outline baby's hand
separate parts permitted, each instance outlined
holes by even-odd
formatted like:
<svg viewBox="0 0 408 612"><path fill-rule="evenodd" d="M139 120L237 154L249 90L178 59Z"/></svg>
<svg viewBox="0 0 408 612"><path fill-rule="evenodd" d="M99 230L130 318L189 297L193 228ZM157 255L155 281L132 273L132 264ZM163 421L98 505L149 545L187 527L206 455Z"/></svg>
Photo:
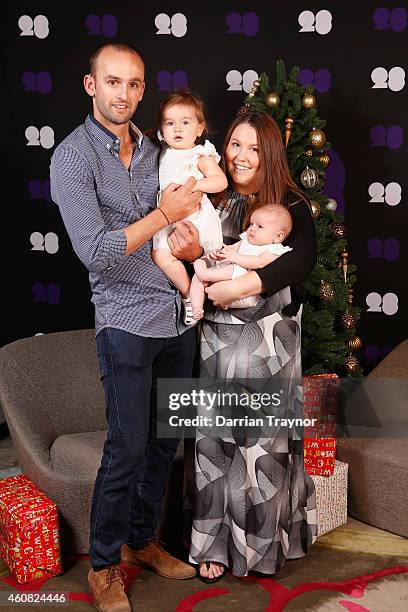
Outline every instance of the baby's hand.
<svg viewBox="0 0 408 612"><path fill-rule="evenodd" d="M222 259L219 257L219 253L221 249L215 249L210 251L207 254L208 258L212 260L219 261Z"/></svg>
<svg viewBox="0 0 408 612"><path fill-rule="evenodd" d="M223 248L219 251L218 255L219 259L223 261L227 261L233 263L235 262L237 257L237 253L235 249L234 249L232 245L223 245Z"/></svg>

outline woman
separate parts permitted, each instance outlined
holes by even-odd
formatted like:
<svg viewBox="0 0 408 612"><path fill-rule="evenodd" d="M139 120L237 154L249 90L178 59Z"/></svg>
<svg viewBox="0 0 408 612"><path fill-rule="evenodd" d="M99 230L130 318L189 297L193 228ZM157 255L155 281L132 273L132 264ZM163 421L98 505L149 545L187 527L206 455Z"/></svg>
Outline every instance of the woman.
<svg viewBox="0 0 408 612"><path fill-rule="evenodd" d="M263 378L273 387L276 382L285 389L285 416L302 418L300 346L300 322L302 295L302 279L314 268L316 256L316 241L313 217L306 199L290 177L285 151L278 126L270 116L264 113L247 112L239 115L232 123L226 137L223 158L224 169L229 177L231 186L217 199L216 207L221 219L225 244L237 242L254 208L267 203L279 203L289 208L294 227L286 243L294 249L266 267L233 280L220 282L208 287L207 295L215 303L207 308L201 336L201 357L200 376L205 379ZM313 481L304 471L302 430L289 429L275 436L254 438L254 432L234 432L226 438L206 430L199 430L196 443L196 496L190 556L191 561L199 564L199 577L206 582L214 582L220 579L227 566L235 576L245 576L251 570L268 574L275 574L288 558L303 557L316 536L315 495ZM256 307L233 310L224 309L234 300L264 292Z"/></svg>

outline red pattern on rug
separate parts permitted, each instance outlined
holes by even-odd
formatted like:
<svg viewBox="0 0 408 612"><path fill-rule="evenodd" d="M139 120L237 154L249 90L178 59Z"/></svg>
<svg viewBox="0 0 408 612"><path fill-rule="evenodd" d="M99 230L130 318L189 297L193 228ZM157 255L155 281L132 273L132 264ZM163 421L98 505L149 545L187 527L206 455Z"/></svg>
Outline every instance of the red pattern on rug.
<svg viewBox="0 0 408 612"><path fill-rule="evenodd" d="M245 581L257 583L270 594L270 602L264 612L281 612L288 603L300 595L307 592L322 590L338 591L341 593L357 598L363 597L367 585L373 581L386 576L402 573L408 573L408 566L395 566L397 567L388 568L365 575L358 576L350 580L339 582L324 581L320 582L304 583L291 588L285 587L272 578L259 578L250 576L241 579ZM348 602L345 600L341 600L342 606L349 610L362 612L367 609L361 606L359 608L347 607L351 604L355 606L354 602Z"/></svg>
<svg viewBox="0 0 408 612"><path fill-rule="evenodd" d="M348 595L355 598L362 598L368 585L372 582L381 578L402 573L408 573L408 565L388 568L340 582L330 581L303 583L290 588L284 586L273 578L260 578L252 576L236 579L245 582L256 583L269 594L270 600L264 612L282 612L288 603L304 593L323 590L336 591L344 595ZM210 587L191 594L179 602L175 612L193 612L196 605L202 601L231 593L231 589ZM10 575L0 578L0 583L10 586L14 590L22 592L39 592L50 578L45 578L25 584L19 584L14 576ZM129 590L143 568L120 564L126 590ZM370 612L370 610L361 605L341 598L338 603L349 612ZM82 601L92 603L91 594L84 592L69 592L69 598L73 601ZM75 563L81 560L88 560L88 556L67 557L68 562Z"/></svg>
<svg viewBox="0 0 408 612"><path fill-rule="evenodd" d="M341 605L345 608L351 612L369 612L371 611L367 608L361 605L351 602L344 600L339 601L340 606Z"/></svg>
<svg viewBox="0 0 408 612"><path fill-rule="evenodd" d="M195 605L199 603L204 600L220 596L232 592L228 589L225 589L213 587L195 593L182 600L178 605L175 612L193 612Z"/></svg>

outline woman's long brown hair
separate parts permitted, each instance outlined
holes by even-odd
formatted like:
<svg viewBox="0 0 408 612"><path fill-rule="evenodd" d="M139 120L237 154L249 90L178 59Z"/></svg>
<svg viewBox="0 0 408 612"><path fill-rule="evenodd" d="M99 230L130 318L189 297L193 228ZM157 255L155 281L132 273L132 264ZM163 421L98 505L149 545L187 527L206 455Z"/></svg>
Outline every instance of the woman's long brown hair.
<svg viewBox="0 0 408 612"><path fill-rule="evenodd" d="M259 151L259 174L256 199L247 212L244 227L248 224L249 218L256 208L269 203L276 203L287 206L286 197L288 192L292 191L308 204L307 198L291 177L284 145L279 127L272 117L266 113L260 112L246 112L238 115L231 124L225 137L221 165L224 172L226 173L225 153L234 131L240 124L248 124L256 131ZM225 198L225 191L214 198L216 204Z"/></svg>

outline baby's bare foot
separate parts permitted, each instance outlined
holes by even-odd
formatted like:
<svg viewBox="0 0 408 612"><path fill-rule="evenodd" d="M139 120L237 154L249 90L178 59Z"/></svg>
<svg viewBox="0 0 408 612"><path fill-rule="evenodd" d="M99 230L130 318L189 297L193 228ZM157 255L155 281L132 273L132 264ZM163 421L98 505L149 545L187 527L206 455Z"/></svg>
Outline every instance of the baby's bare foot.
<svg viewBox="0 0 408 612"><path fill-rule="evenodd" d="M198 321L202 319L204 314L204 310L200 308L197 308L193 309L193 318Z"/></svg>

